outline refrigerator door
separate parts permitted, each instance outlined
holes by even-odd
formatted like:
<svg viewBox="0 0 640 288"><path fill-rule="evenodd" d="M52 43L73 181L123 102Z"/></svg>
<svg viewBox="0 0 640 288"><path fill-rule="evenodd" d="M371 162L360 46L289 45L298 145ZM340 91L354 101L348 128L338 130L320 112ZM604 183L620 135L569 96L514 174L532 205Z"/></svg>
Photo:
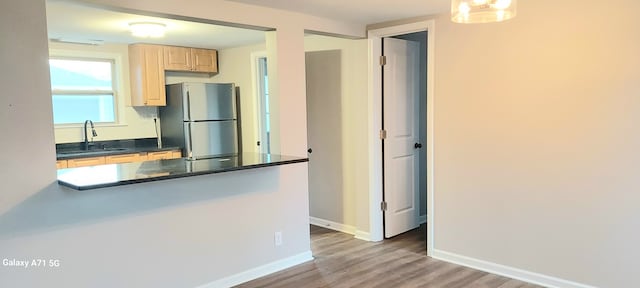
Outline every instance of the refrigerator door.
<svg viewBox="0 0 640 288"><path fill-rule="evenodd" d="M192 122L185 122L185 136L187 157L192 160L205 158L209 158L227 155L232 155L238 152L237 134L236 127L236 120L229 120L227 121L214 121Z"/></svg>
<svg viewBox="0 0 640 288"><path fill-rule="evenodd" d="M189 83L185 84L184 103L184 121L228 120L232 119L236 119L236 105L234 84Z"/></svg>

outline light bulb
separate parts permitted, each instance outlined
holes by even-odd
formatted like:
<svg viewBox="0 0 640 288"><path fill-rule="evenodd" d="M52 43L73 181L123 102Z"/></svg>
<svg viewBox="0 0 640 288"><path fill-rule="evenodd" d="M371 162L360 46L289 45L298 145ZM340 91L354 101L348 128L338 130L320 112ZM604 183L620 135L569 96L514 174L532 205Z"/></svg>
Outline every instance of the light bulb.
<svg viewBox="0 0 640 288"><path fill-rule="evenodd" d="M497 0L494 5L495 8L498 9L502 9L500 10L507 9L511 4L511 0Z"/></svg>
<svg viewBox="0 0 640 288"><path fill-rule="evenodd" d="M471 8L468 3L464 2L459 4L458 10L463 14L469 14Z"/></svg>

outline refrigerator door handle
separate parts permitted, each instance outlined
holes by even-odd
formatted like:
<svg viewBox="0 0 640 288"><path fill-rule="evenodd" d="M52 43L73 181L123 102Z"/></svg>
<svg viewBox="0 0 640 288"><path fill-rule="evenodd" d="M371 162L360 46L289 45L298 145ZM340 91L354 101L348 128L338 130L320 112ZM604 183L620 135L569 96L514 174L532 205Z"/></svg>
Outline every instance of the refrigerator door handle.
<svg viewBox="0 0 640 288"><path fill-rule="evenodd" d="M187 129L186 133L188 137L185 137L186 145L188 147L187 150L187 156L189 159L193 159L192 133L191 124L192 123L186 123Z"/></svg>
<svg viewBox="0 0 640 288"><path fill-rule="evenodd" d="M186 93L186 104L184 107L184 108L186 111L187 119L184 120L192 121L191 114L190 94L188 90Z"/></svg>
<svg viewBox="0 0 640 288"><path fill-rule="evenodd" d="M192 119L191 118L191 94L190 96L188 89L187 91L187 95L186 99L187 101L187 105L184 106L185 113L183 114L187 115L187 119L183 119L189 121L194 120Z"/></svg>

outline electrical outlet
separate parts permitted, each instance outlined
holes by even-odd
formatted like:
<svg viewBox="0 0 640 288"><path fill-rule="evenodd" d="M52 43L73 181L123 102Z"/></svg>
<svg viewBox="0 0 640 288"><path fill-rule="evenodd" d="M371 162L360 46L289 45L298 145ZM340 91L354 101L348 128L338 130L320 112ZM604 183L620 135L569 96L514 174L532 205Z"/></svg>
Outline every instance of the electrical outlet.
<svg viewBox="0 0 640 288"><path fill-rule="evenodd" d="M282 244L283 239L282 238L282 232L279 231L274 233L274 242L275 246L281 246Z"/></svg>

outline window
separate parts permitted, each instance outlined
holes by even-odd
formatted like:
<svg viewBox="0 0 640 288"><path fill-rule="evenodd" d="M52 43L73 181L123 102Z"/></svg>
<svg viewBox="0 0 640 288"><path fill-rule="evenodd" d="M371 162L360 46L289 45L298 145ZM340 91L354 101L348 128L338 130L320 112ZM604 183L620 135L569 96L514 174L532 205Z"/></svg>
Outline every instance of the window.
<svg viewBox="0 0 640 288"><path fill-rule="evenodd" d="M50 68L54 124L62 124L83 123L86 119L95 122L116 122L116 103L114 80L114 60L95 59L50 58Z"/></svg>

